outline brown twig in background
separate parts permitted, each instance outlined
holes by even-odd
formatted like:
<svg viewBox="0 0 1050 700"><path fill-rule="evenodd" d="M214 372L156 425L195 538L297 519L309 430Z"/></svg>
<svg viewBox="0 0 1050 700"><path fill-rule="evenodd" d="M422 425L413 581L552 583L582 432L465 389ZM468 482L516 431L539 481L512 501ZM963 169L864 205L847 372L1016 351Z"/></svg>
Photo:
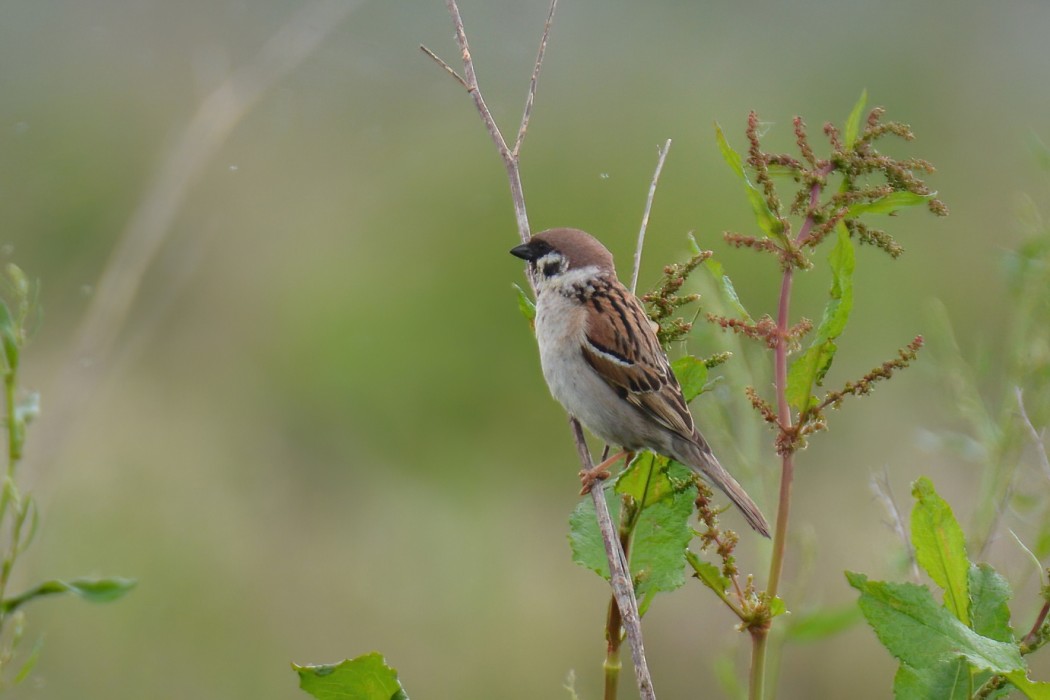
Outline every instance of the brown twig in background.
<svg viewBox="0 0 1050 700"><path fill-rule="evenodd" d="M45 463L54 459L69 432L68 425L79 413L87 397L92 396L105 371L109 371L113 346L122 329L146 273L171 230L174 221L189 192L234 128L272 86L298 67L360 2L343 0L319 0L298 10L267 42L252 59L236 70L203 100L194 115L164 155L150 185L127 224L98 281L92 301L70 346L71 350L51 393L50 410L46 417L39 445L40 460Z"/></svg>
<svg viewBox="0 0 1050 700"><path fill-rule="evenodd" d="M461 15L456 0L445 0L454 25L456 41L461 53L463 68L462 77L431 50L421 44L420 49L460 83L472 97L476 108L498 151L507 173L521 242L528 242L531 236L519 170L520 149L526 132L535 98L539 74L549 37L557 0L551 2L533 72L522 118L513 149L509 147L484 100L477 79ZM637 604L632 582L621 546L606 503L604 490L599 487L590 490L610 569L610 581L632 652L636 679L640 695L643 700L656 700L645 656ZM575 443L584 469L591 469L593 464L581 427L574 418L570 418Z"/></svg>
<svg viewBox="0 0 1050 700"><path fill-rule="evenodd" d="M1046 447L1043 438L1033 425L1026 411L1023 399L1023 393L1021 387L1015 387L1015 393L1022 422L1035 448L1042 468L1045 474L1050 478L1050 459L1047 454Z"/></svg>
<svg viewBox="0 0 1050 700"><path fill-rule="evenodd" d="M659 151L658 160L650 185L636 246L630 288L631 292L635 294L640 269L643 247L650 214L659 178L671 145L671 139L667 139L664 145Z"/></svg>
<svg viewBox="0 0 1050 700"><path fill-rule="evenodd" d="M889 525L900 539L904 546L907 554L912 576L916 583L920 582L920 574L917 563L914 550L900 511L893 495L887 470L884 468L881 474L873 474L871 478L871 487L874 494L883 505L890 519Z"/></svg>

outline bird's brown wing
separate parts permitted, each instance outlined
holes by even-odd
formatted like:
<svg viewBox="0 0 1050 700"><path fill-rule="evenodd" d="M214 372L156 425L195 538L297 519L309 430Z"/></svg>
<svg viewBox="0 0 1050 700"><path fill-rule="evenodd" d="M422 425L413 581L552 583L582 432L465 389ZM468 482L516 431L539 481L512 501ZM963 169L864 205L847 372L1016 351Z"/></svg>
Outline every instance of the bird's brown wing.
<svg viewBox="0 0 1050 700"><path fill-rule="evenodd" d="M691 441L695 432L693 420L676 379L660 346L652 325L639 300L618 282L610 280L606 289L600 289L586 301L588 320L585 343L582 348L584 359L618 395L671 431Z"/></svg>

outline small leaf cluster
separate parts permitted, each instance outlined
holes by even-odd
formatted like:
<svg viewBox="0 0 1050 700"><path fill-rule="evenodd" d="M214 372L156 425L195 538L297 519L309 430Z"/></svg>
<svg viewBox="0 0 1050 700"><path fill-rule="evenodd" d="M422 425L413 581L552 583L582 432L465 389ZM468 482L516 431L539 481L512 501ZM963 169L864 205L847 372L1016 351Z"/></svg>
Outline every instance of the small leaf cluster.
<svg viewBox="0 0 1050 700"><path fill-rule="evenodd" d="M1008 582L988 564L971 562L967 554L964 535L948 504L937 494L930 480L921 477L913 486L915 504L911 518L911 540L917 562L941 593L942 603L938 603L930 586L869 580L864 574L847 572L847 582L860 593L859 604L865 618L887 650L901 663L894 680L894 697L898 700L924 700L928 698L961 699L1003 697L1009 685L1031 699L1050 699L1050 683L1030 681L1025 656L1047 641L1042 629L1047 607L1031 633L1019 638L1012 629L1009 604L1012 593Z"/></svg>
<svg viewBox="0 0 1050 700"><path fill-rule="evenodd" d="M794 416L785 416L752 388L748 398L760 415L778 431L776 447L781 455L803 448L808 435L826 427L824 408L838 408L846 396L866 395L880 382L912 362L923 342L918 337L891 359L858 379L817 397L814 391L823 384L854 306L855 240L874 245L896 258L902 249L886 232L873 228L867 219L922 204L937 215L947 215L947 208L930 190L920 176L934 171L932 165L922 159L897 159L879 152L875 146L881 138L891 135L911 141L912 133L904 124L882 121L883 109L872 109L863 120L867 94L861 94L842 131L829 123L823 129L831 150L826 157L817 157L801 117L793 120L798 156L762 150L757 114L751 113L746 131L749 149L745 160L729 144L720 128L716 126L716 136L724 159L741 181L762 236L725 233L728 243L776 255L784 274L784 289L789 290L792 272L812 268L812 250L828 239L834 241L827 256L832 280L822 317L816 324L804 318L792 325L766 315L756 320L746 311L735 316L709 315L709 319L723 328L758 341L779 353L799 351L788 366L784 396ZM790 176L798 187L785 206L777 187L777 177Z"/></svg>
<svg viewBox="0 0 1050 700"><path fill-rule="evenodd" d="M19 683L27 677L35 664L41 649L38 642L15 667L15 659L25 635L25 604L42 597L68 593L92 602L106 602L118 599L134 587L135 581L119 577L95 579L80 578L66 581L56 579L37 584L18 594L9 595L8 590L18 558L30 546L38 527L38 512L31 496L22 492L16 479L18 467L22 459L27 427L39 412L39 398L36 394L20 395L19 376L24 351L39 314L37 303L38 289L16 265L9 263L0 275L0 367L3 375L4 403L4 424L6 428L6 465L0 499L0 557L0 689Z"/></svg>

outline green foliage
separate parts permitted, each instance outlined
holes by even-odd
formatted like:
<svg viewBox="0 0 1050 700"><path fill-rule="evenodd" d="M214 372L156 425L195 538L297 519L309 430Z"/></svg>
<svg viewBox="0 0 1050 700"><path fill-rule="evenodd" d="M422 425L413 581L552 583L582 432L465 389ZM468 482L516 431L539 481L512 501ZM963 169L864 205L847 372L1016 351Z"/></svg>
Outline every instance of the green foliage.
<svg viewBox="0 0 1050 700"><path fill-rule="evenodd" d="M929 479L923 477L916 481L912 493L918 503L911 516L911 538L918 563L945 592L944 598L945 606L963 623L969 622L969 597L968 584L970 564L967 557L963 533L947 503L939 497Z"/></svg>
<svg viewBox="0 0 1050 700"><path fill-rule="evenodd" d="M741 157L729 144L720 126L716 122L715 126L716 138L722 157L741 181L759 227L766 235L777 239L784 243L788 243L785 236L783 222L776 216L770 207L763 192L751 182L744 169Z"/></svg>
<svg viewBox="0 0 1050 700"><path fill-rule="evenodd" d="M845 226L840 224L836 229L838 233L836 244L831 250L828 259L832 272L832 284L822 320L808 349L790 365L786 394L790 405L801 413L817 403L811 392L814 384L820 386L832 363L837 347L835 341L845 328L853 305L853 274L855 266L854 248Z"/></svg>
<svg viewBox="0 0 1050 700"><path fill-rule="evenodd" d="M689 522L696 494L688 469L679 465L673 465L665 458L645 452L639 455L617 480L614 488L623 498L620 505L611 507L612 515L620 530L622 538L629 541L628 549L636 593L639 599L649 602L657 592L676 590L685 582L686 549L693 535ZM570 516L569 538L574 562L608 579L609 571L603 541L597 525L593 502L583 498Z"/></svg>
<svg viewBox="0 0 1050 700"><path fill-rule="evenodd" d="M300 679L300 688L319 700L409 700L398 679L396 670L388 666L381 654L373 652L353 659L330 665L292 665Z"/></svg>
<svg viewBox="0 0 1050 700"><path fill-rule="evenodd" d="M989 697L1007 682L1029 698L1050 698L1050 684L1029 681L1021 644L1012 633L1008 603L1012 595L1009 585L990 565L970 563L966 553L964 535L948 504L937 494L930 480L921 477L912 488L916 503L912 513L912 541L918 563L943 593L943 605L937 603L929 587L917 584L871 581L863 574L846 572L848 583L860 592L859 607L881 642L901 664L894 681L894 695L899 700L931 700L945 698Z"/></svg>
<svg viewBox="0 0 1050 700"><path fill-rule="evenodd" d="M35 393L19 397L18 374L33 323L38 319L37 285L31 283L22 270L13 264L8 264L0 278L0 340L4 389L4 423L6 427L7 449L6 471L0 496L0 525L9 539L2 553L0 568L0 690L23 681L34 667L40 652L39 642L32 648L18 666L14 666L15 658L24 637L25 615L21 607L38 598L69 593L91 602L108 602L118 600L134 587L135 580L120 578L79 578L68 581L53 579L36 585L19 594L9 596L8 589L18 558L29 547L37 530L39 514L32 497L20 490L17 480L17 469L22 459L27 427L39 412L39 398Z"/></svg>

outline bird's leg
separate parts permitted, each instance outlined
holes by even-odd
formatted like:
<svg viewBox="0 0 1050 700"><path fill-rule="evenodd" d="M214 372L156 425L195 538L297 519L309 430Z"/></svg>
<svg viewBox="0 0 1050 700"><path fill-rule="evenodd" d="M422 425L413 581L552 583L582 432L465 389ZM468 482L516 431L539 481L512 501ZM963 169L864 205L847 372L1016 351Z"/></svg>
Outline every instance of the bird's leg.
<svg viewBox="0 0 1050 700"><path fill-rule="evenodd" d="M610 478L609 468L621 459L626 459L626 463L630 463L634 453L626 451L621 451L606 459L597 465L589 469L584 469L579 472L582 488L580 493L583 495L589 493L595 482Z"/></svg>

